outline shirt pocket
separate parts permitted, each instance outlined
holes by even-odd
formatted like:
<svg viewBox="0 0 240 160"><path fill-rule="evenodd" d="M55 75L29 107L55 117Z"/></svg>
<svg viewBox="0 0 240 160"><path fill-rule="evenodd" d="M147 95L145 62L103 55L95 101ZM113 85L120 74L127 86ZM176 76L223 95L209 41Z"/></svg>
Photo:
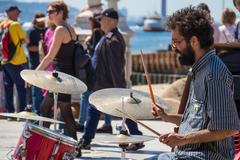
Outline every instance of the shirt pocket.
<svg viewBox="0 0 240 160"><path fill-rule="evenodd" d="M198 101L200 100L193 99L191 105L192 106L190 109L189 121L189 124L194 132L195 129L196 131L202 129L204 122L204 118L205 120L204 115L205 110L204 107L204 102L202 101Z"/></svg>

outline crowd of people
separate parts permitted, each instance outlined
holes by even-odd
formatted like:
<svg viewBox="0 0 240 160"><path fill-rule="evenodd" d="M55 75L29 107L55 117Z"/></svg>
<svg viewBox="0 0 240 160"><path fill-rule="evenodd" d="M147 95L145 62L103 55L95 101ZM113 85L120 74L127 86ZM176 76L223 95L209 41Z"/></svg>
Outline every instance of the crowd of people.
<svg viewBox="0 0 240 160"><path fill-rule="evenodd" d="M159 136L160 142L174 148L174 152L160 154L159 159L179 159L183 160L192 159L234 159L234 148L233 137L240 130L240 126L238 114L233 94L233 76L226 66L216 54L216 50L212 47L214 43L223 43L238 42L239 32L239 23L235 26L236 16L233 10L226 8L222 14L222 25L217 27L213 20L209 9L206 4L202 3L195 7L191 6L178 10L169 17L167 21L167 26L172 34L172 48L179 56L179 60L182 65L187 65L191 66L190 74L192 78L190 83L188 96L183 114L178 114L174 115L166 113L158 104L153 104L153 116L157 117L160 116L163 121L170 122L176 124L179 128L178 132L173 132ZM18 17L21 11L17 6L11 6L5 10L8 18L0 24L2 31L8 31L12 40L16 47L14 54L11 58L2 56L1 67L3 74L3 81L5 93L5 101L4 105L8 113L15 112L13 100L13 86L16 85L18 96L19 106L19 111L23 111L28 104L32 104L32 110L39 115L50 118L52 115L52 107L54 103L53 93L34 86L29 87L20 76L20 72L27 68L38 71L38 70L59 71L75 77L75 71L73 63L74 55L74 47L77 40L77 36L73 28L67 21L69 11L67 6L62 0L49 3L47 10L47 27L46 24L46 16L42 13L36 13L32 22L33 26L27 35L18 21ZM60 109L60 117L66 124L59 127L64 130L64 134L78 141L79 152L83 149L90 149L92 140L95 136L96 132L112 133L111 116L106 114L104 116L104 124L101 128L97 129L98 124L101 113L93 105L89 103L89 96L96 91L107 88L126 88L125 74L124 70L125 64L125 54L126 46L125 41L118 28L119 16L118 12L112 8L109 8L100 13L96 13L89 18L92 34L86 41L86 51L91 58L86 68L87 76L85 82L89 89L81 95L80 110L78 122L75 122L71 108L71 95L58 93L58 106ZM138 128L138 124L129 119L126 119L126 124L131 135L140 135L144 134ZM137 143L128 145L127 150L137 150L144 147L144 143ZM233 0L234 4L239 11L240 9L240 0ZM84 132L82 138L77 138L77 131ZM23 45L26 44L28 52L28 57L25 55ZM50 123L44 123L43 127L49 127ZM7 120L13 120L11 117Z"/></svg>

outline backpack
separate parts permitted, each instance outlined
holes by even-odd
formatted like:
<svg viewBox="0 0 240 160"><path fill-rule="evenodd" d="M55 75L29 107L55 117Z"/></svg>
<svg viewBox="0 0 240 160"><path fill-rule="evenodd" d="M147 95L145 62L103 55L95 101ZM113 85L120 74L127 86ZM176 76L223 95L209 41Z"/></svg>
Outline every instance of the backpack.
<svg viewBox="0 0 240 160"><path fill-rule="evenodd" d="M76 42L74 46L73 64L75 76L77 78L84 82L87 86L89 91L90 89L91 91L92 86L94 82L94 70L91 63L91 58L89 54L85 51L82 45L78 42Z"/></svg>
<svg viewBox="0 0 240 160"><path fill-rule="evenodd" d="M2 43L2 50L1 48L2 55L5 61L9 62L14 56L18 45L21 44L20 41L20 39L16 46L15 44L14 44L11 37L9 30L9 28L11 24L9 23L6 28L3 28L4 31L3 32L1 41Z"/></svg>

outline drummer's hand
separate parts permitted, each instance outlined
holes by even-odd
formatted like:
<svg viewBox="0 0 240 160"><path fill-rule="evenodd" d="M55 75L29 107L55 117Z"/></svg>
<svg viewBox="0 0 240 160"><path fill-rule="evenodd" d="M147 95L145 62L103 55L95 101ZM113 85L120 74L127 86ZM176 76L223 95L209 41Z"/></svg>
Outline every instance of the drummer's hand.
<svg viewBox="0 0 240 160"><path fill-rule="evenodd" d="M157 104L153 104L152 102L152 113L154 117L159 117L160 116L163 121L167 121L168 117L168 115L164 110L159 108L160 106Z"/></svg>
<svg viewBox="0 0 240 160"><path fill-rule="evenodd" d="M159 137L159 141L171 147L182 146L188 144L188 142L184 135L173 132L170 133L162 135Z"/></svg>

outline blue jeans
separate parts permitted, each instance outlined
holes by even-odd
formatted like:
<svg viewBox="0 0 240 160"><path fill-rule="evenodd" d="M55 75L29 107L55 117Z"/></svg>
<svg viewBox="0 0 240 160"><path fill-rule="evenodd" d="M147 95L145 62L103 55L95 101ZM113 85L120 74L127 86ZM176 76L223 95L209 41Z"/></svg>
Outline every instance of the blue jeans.
<svg viewBox="0 0 240 160"><path fill-rule="evenodd" d="M91 141L95 136L96 131L99 120L99 119L101 112L100 112L91 105L89 105L88 108L88 113L86 125L84 129L83 140L84 138L84 143L90 143ZM138 128L137 124L133 121L129 119L127 119L126 122L126 124L129 130L130 134L137 135L142 135L142 132L138 130Z"/></svg>
<svg viewBox="0 0 240 160"><path fill-rule="evenodd" d="M87 91L81 94L81 96L80 109L79 116L78 120L80 125L84 125L85 122L87 117L87 109L89 105L89 96L91 95L92 91ZM111 126L111 116L107 114L105 114L104 117L105 124L103 125L110 126Z"/></svg>
<svg viewBox="0 0 240 160"><path fill-rule="evenodd" d="M32 87L32 106L33 112L38 113L36 114L40 114L40 105L43 99L43 97L42 90L40 88L33 86Z"/></svg>
<svg viewBox="0 0 240 160"><path fill-rule="evenodd" d="M26 68L26 64L18 65L9 64L5 64L2 66L3 70L3 77L5 93L5 106L7 110L8 113L11 113L15 112L14 106L13 103L13 87L15 83L16 85L18 95L19 103L19 110L22 111L25 109L26 105L26 96L25 81L21 78L20 73L22 70Z"/></svg>
<svg viewBox="0 0 240 160"><path fill-rule="evenodd" d="M92 92L91 91L87 91L81 94L80 108L79 117L78 119L79 123L79 124L84 125L85 120L86 122L87 112L87 108L89 104L89 97Z"/></svg>
<svg viewBox="0 0 240 160"><path fill-rule="evenodd" d="M40 105L43 99L43 97L42 90L39 88L35 86L33 86L31 87L32 95L32 106L33 112L38 113L36 114L40 114ZM33 70L36 69L36 68L39 64L39 54L37 53L30 53L29 58L29 68Z"/></svg>

